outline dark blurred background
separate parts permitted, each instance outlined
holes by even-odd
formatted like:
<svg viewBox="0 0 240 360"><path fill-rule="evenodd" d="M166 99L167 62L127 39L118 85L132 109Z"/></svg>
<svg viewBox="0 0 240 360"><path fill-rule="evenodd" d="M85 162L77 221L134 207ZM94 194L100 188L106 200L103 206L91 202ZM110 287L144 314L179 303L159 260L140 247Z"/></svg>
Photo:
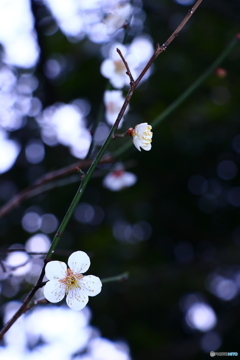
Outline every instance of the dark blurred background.
<svg viewBox="0 0 240 360"><path fill-rule="evenodd" d="M115 340L122 339L128 343L133 360L209 358L209 351L239 351L240 325L240 172L240 124L239 95L240 47L236 46L220 67L227 71L222 77L215 72L179 107L154 129L152 148L150 152L138 152L133 146L115 160L124 162L127 169L138 176L136 185L114 193L102 186L102 178L111 168L111 164L99 166L84 195L78 212L85 215L75 215L70 221L58 247L63 253L57 257L65 261L71 251L82 250L88 253L92 258L91 272L103 278L129 272L129 279L121 282L106 283L100 295L89 304L93 314L92 324L99 329L104 337ZM123 130L140 122L150 122L172 103L217 57L240 30L240 4L238 0L204 1L180 34L163 54L154 63L151 75L134 93ZM100 73L102 43L93 42L86 36L81 39L68 38L58 26L48 7L42 1L32 1L30 5L35 22L34 28L40 51L38 62L30 70L17 65L14 70L17 78L24 74L33 75L38 83L33 96L41 101L41 111L57 103L69 103L78 98L91 105L86 118L88 130L92 126L102 105L103 94L108 82ZM39 125L34 116L26 115L22 126L9 132L9 138L17 141L21 149L14 165L0 176L0 197L1 205L45 174L80 161L70 153L68 147L61 144L49 145L43 142ZM65 177L65 183L56 182L48 191L27 199L0 219L1 248L24 246L29 237L45 231L37 226L23 225L23 217L30 212L41 218L45 214L52 214L52 220L60 223L78 187L79 175ZM129 44L140 33L149 34L154 45L164 43L187 13L192 3L169 0L135 1L145 19L138 34L127 34L124 41ZM7 278L2 285L1 304L24 297L32 285L23 281L17 291L12 290ZM31 164L26 156L26 149L33 140L44 147L45 154L40 162ZM46 63L53 58L61 68L56 76L47 76ZM118 139L109 148L110 154L128 139ZM52 240L56 226L44 233ZM7 258L3 251L1 259Z"/></svg>

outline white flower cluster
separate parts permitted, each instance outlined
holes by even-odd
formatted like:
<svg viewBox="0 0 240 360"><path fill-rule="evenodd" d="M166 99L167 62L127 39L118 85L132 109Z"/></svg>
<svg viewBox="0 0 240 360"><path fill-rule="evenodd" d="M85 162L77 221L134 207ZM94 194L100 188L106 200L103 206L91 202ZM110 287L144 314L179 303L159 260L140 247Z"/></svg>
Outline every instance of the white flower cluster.
<svg viewBox="0 0 240 360"><path fill-rule="evenodd" d="M106 90L104 94L104 99L105 109L106 113L105 114L107 122L111 125L115 124L116 119L124 101L124 98L121 90ZM120 128L122 126L123 120L124 119L122 119L118 127ZM125 115L127 112L129 107L126 108Z"/></svg>
<svg viewBox="0 0 240 360"><path fill-rule="evenodd" d="M131 15L133 10L132 6L128 3L122 5L118 5L117 8L115 8L113 12L108 15L105 20L106 29L106 33L109 35L115 34L114 33L125 25L129 19Z"/></svg>
<svg viewBox="0 0 240 360"><path fill-rule="evenodd" d="M122 90L119 90L129 84L129 77L126 73L126 68L117 50L118 49L120 50L124 58L127 62L132 75L135 80L140 73L153 52L153 45L147 37L138 37L133 41L131 45L127 46L117 43L112 45L109 51L109 57L102 62L100 70L102 75L107 78L113 87L118 90L107 90L104 94L105 114L107 122L111 125L113 125L121 108L124 101ZM144 78L145 80L149 75L149 70ZM125 113L128 111L128 107ZM122 120L120 126L122 125Z"/></svg>
<svg viewBox="0 0 240 360"><path fill-rule="evenodd" d="M139 36L129 45L123 45L119 43L114 43L110 48L108 57L104 60L101 66L100 70L102 75L108 79L113 87L120 89L129 84L129 78L126 74L126 69L124 64L117 51L118 48L127 62L132 74L134 80L140 73L153 53L154 51L152 43L148 37L144 36ZM145 80L149 75L149 70L144 78Z"/></svg>
<svg viewBox="0 0 240 360"><path fill-rule="evenodd" d="M136 75L135 69L138 64L138 59L134 55L129 52L127 47L119 43L114 43L110 49L109 53L109 57L103 61L100 68L101 74L109 80L113 87L120 89L129 84L129 78L126 74L126 68L117 50L119 49L127 62L131 70L133 76L135 79Z"/></svg>
<svg viewBox="0 0 240 360"><path fill-rule="evenodd" d="M104 94L105 114L107 122L111 125L113 125L121 108L124 101L122 90L126 85L129 85L129 77L126 73L126 68L117 50L118 49L120 50L130 69L132 75L135 80L139 75L148 60L153 53L154 50L151 42L149 38L145 36L138 36L131 44L126 46L119 43L114 43L110 48L108 57L102 62L100 70L102 75L107 78L113 87L119 90L107 90ZM145 79L149 76L150 72L148 71L143 78ZM121 120L120 127L121 126L124 119ZM125 113L128 111L128 107Z"/></svg>
<svg viewBox="0 0 240 360"><path fill-rule="evenodd" d="M85 158L91 142L91 135L86 126L86 120L84 116L85 115L81 107L76 100L75 102L70 104L58 103L46 108L41 115L37 117L37 121L41 129L41 135L44 142L48 145L53 146L59 143L69 147L71 154L77 158ZM89 106L82 101L84 106Z"/></svg>

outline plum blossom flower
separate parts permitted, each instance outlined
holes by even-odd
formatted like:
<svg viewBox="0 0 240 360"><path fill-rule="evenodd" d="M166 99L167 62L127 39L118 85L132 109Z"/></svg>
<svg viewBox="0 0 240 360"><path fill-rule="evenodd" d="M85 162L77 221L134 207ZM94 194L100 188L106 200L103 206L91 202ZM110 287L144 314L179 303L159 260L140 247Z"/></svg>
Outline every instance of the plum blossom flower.
<svg viewBox="0 0 240 360"><path fill-rule="evenodd" d="M139 59L140 64L145 66L147 61L148 61L153 54L154 53L154 49L151 38L148 36L144 35L140 35L140 36L135 37L132 42L129 46L129 52L133 54Z"/></svg>
<svg viewBox="0 0 240 360"><path fill-rule="evenodd" d="M108 174L107 174L103 180L103 186L107 188L112 191L118 191L123 189L123 188L132 186L136 183L137 179L136 175L130 172L125 171L122 165L121 164L117 164L114 170Z"/></svg>
<svg viewBox="0 0 240 360"><path fill-rule="evenodd" d="M152 43L151 38L145 35L142 35L135 38L134 39L131 44L130 44L128 49L129 53L134 54L134 55L138 62L136 67L135 68L136 75L139 76L148 61L153 54L154 52L154 48ZM141 81L145 81L148 79L152 72L152 67L150 67L146 73Z"/></svg>
<svg viewBox="0 0 240 360"><path fill-rule="evenodd" d="M104 102L106 110L105 114L107 122L112 125L115 123L118 114L121 108L124 101L124 98L121 90L106 90L104 94ZM122 121L121 121L119 125L119 127L121 127ZM125 112L125 114L128 110L128 106Z"/></svg>
<svg viewBox="0 0 240 360"><path fill-rule="evenodd" d="M90 265L90 260L87 254L81 251L76 251L69 256L68 263L69 268L64 262L58 261L52 261L48 263L45 268L45 276L49 279L44 288L44 296L49 302L56 303L62 300L66 294L67 305L74 310L80 310L84 308L88 302L90 296L95 296L101 292L102 283L98 277L92 275L84 276L81 274L86 272Z"/></svg>
<svg viewBox="0 0 240 360"><path fill-rule="evenodd" d="M151 132L152 126L147 123L140 123L142 124L137 124L134 129L129 129L128 132L133 138L133 142L136 148L140 151L141 151L141 148L146 151L152 150L151 149L151 145L153 133Z"/></svg>
<svg viewBox="0 0 240 360"><path fill-rule="evenodd" d="M118 5L116 9L110 14L107 16L104 22L106 26L106 31L107 35L111 35L124 26L126 22L129 18L133 10L132 6L128 3L123 5Z"/></svg>
<svg viewBox="0 0 240 360"><path fill-rule="evenodd" d="M126 74L126 69L124 64L122 60L116 50L119 49L130 67L133 78L137 77L136 76L135 68L138 66L139 62L136 57L129 53L127 47L121 44L115 43L111 48L109 54L109 58L105 59L101 65L100 71L103 76L107 78L114 87L119 89L124 87L124 86L129 84L129 78Z"/></svg>

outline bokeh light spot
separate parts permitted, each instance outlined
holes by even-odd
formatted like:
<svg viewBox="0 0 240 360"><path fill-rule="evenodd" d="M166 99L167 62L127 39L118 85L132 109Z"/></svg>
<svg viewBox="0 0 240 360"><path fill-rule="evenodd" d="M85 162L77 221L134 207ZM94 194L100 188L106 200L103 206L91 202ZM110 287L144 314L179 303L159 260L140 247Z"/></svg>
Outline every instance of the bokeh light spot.
<svg viewBox="0 0 240 360"><path fill-rule="evenodd" d="M28 239L25 245L25 248L27 252L34 252L39 253L37 252L44 253L48 251L51 244L49 237L43 234L37 234L35 235L34 235Z"/></svg>
<svg viewBox="0 0 240 360"><path fill-rule="evenodd" d="M222 161L218 164L217 169L218 176L224 180L230 180L234 178L236 176L238 169L236 165L233 161L229 160L225 160L223 161Z"/></svg>
<svg viewBox="0 0 240 360"><path fill-rule="evenodd" d="M41 223L41 218L38 213L31 211L29 211L23 216L22 221L22 226L24 230L31 233L36 231L40 229Z"/></svg>
<svg viewBox="0 0 240 360"><path fill-rule="evenodd" d="M51 233L57 230L58 224L58 220L55 215L51 214L44 214L41 219L41 228L40 226L41 231L48 234L49 233Z"/></svg>
<svg viewBox="0 0 240 360"><path fill-rule="evenodd" d="M217 319L214 310L208 305L204 303L194 303L188 310L185 319L187 323L190 328L205 332L210 330L216 325Z"/></svg>
<svg viewBox="0 0 240 360"><path fill-rule="evenodd" d="M217 332L206 332L208 333L204 334L201 340L201 348L202 348L204 352L208 353L211 351L215 351L220 347L222 343L222 339L221 338Z"/></svg>
<svg viewBox="0 0 240 360"><path fill-rule="evenodd" d="M29 163L34 164L40 163L44 158L45 154L45 150L42 141L38 140L31 140L26 146L25 151L26 157Z"/></svg>

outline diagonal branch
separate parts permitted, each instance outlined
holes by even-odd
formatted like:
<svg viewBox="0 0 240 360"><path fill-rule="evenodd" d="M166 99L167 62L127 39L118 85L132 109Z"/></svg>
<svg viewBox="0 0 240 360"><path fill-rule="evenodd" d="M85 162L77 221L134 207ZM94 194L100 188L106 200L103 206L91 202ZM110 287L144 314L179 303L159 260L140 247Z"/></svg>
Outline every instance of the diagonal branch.
<svg viewBox="0 0 240 360"><path fill-rule="evenodd" d="M136 80L134 81L127 63L123 56L119 50L117 50L123 60L123 62L126 68L127 72L127 74L130 78L130 87L124 102L115 122L114 126L117 130L117 128L124 114L134 92L140 82L148 70L159 55L165 51L170 44L178 35L202 2L204 0L198 0L194 6L189 10L187 15L185 17L180 24L172 34L161 47L158 43L156 49L156 50Z"/></svg>
<svg viewBox="0 0 240 360"><path fill-rule="evenodd" d="M53 182L59 179L78 172L80 168L86 168L90 166L93 160L83 160L79 162L49 173L48 173L39 179L33 184L16 195L0 209L0 218L4 216L15 208L27 199L28 199L47 190L43 185ZM118 48L117 50L126 68L126 72L130 79L130 88L123 105L119 113L114 125L117 129L119 123L121 120L130 101L134 91L145 74L155 60L161 53L165 51L172 41L177 37L179 33L185 25L196 10L203 0L198 0L191 10L188 11L188 13L178 27L166 41L162 46L158 44L154 53L144 68L141 73L135 81L134 80L130 70L128 64L124 58L120 50ZM108 156L108 157L100 159L100 163L106 163L114 161L112 157ZM40 189L37 191L35 190Z"/></svg>
<svg viewBox="0 0 240 360"><path fill-rule="evenodd" d="M45 259L45 263L42 270L37 282L23 303L18 310L14 315L3 328L0 334L0 341L9 329L15 322L27 309L34 295L39 288L43 285L42 281L44 276L45 265L51 257L70 218L87 185L88 181L90 180L91 176L97 165L101 160L107 148L111 141L129 103L133 93L146 72L154 61L167 47L175 38L190 18L200 4L201 4L202 0L198 0L194 6L187 15L178 27L169 38L166 43L161 46L157 45L156 51L147 64L137 79L137 80L130 84L130 88L127 95L122 107L112 128L108 136L96 157L92 163L86 175L82 180L78 190L54 238L51 246Z"/></svg>

